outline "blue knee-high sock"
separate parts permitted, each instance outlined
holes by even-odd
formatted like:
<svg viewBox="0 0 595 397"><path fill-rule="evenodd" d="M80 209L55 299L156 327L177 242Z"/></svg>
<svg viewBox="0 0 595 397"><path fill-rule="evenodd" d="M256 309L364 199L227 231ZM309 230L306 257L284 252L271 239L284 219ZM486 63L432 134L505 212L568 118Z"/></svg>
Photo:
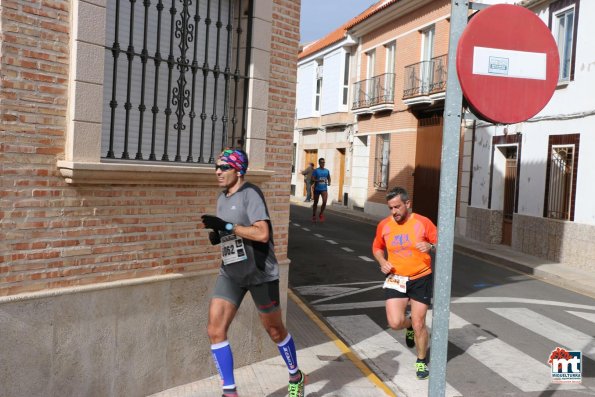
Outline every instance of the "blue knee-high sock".
<svg viewBox="0 0 595 397"><path fill-rule="evenodd" d="M294 341L291 335L289 333L286 338L282 342L278 344L278 348L282 357L286 364L290 374L293 375L298 372L298 367L296 350Z"/></svg>
<svg viewBox="0 0 595 397"><path fill-rule="evenodd" d="M235 389L235 382L233 370L233 355L228 341L226 341L211 345L212 355L216 366L223 383L223 390L231 390Z"/></svg>

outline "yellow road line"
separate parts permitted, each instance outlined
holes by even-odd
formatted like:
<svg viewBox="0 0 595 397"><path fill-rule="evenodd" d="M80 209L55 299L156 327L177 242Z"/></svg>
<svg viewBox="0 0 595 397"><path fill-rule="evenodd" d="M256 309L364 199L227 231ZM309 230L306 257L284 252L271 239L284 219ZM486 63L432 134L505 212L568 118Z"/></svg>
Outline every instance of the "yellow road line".
<svg viewBox="0 0 595 397"><path fill-rule="evenodd" d="M338 337L317 315L313 313L311 309L292 291L288 289L288 295L321 330L324 333L332 340L339 349L364 375L367 378L379 388L385 392L388 396L397 397L397 396L381 379L377 377L363 361L342 341Z"/></svg>

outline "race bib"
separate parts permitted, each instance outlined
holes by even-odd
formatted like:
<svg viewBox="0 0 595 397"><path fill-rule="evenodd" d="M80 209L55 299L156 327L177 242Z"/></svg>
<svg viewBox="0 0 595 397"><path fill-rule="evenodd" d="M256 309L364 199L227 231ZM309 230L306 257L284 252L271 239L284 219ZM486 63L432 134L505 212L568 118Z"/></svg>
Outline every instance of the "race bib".
<svg viewBox="0 0 595 397"><path fill-rule="evenodd" d="M396 290L403 293L406 293L406 284L408 280L409 282L409 277L401 276L394 274L390 274L386 279L384 283L383 288L387 288Z"/></svg>
<svg viewBox="0 0 595 397"><path fill-rule="evenodd" d="M243 239L239 237L234 234L229 234L221 237L221 252L222 258L224 265L227 265L245 260L247 258L246 251L244 245Z"/></svg>

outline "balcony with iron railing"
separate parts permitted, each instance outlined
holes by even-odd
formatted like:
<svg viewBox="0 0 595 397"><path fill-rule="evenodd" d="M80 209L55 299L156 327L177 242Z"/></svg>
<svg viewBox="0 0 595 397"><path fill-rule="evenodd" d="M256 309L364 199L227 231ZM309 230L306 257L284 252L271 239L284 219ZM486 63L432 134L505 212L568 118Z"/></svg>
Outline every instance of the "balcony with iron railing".
<svg viewBox="0 0 595 397"><path fill-rule="evenodd" d="M424 61L404 67L404 83L403 100L406 105L423 104L431 105L438 100L444 100L447 80L447 54L446 54Z"/></svg>
<svg viewBox="0 0 595 397"><path fill-rule="evenodd" d="M352 106L353 113L358 114L368 114L391 109L394 107L394 91L395 73L386 73L371 78L354 83L354 98Z"/></svg>

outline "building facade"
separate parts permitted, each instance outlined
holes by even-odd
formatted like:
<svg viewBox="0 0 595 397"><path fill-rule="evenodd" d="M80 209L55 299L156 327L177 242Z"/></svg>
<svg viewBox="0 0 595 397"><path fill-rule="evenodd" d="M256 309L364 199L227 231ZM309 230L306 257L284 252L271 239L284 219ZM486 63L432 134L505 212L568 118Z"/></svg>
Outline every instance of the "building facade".
<svg viewBox="0 0 595 397"><path fill-rule="evenodd" d="M260 185L267 199L275 233L276 253L281 265L282 291L286 290L291 147L295 102L296 60L299 37L300 1L278 0L159 1L149 2L90 0L14 1L1 3L0 111L2 119L0 153L2 180L0 244L0 395L55 396L71 395L102 396L146 395L214 374L206 328L208 301L219 266L219 248L209 245L206 230L198 230L201 214L214 213L218 191L212 163L223 146L242 146L251 157L247 179ZM236 340L238 366L278 354L259 324L257 312L245 304L230 335L232 345Z"/></svg>
<svg viewBox="0 0 595 397"><path fill-rule="evenodd" d="M310 163L314 163L315 169L318 165L318 159L325 158L327 167L331 174L331 186L329 186L329 201L347 203L348 197L358 188L352 186L352 160L354 125L354 118L350 110L350 87L356 42L346 34L345 26L342 26L325 37L302 47L298 55L296 122L294 127L295 163L292 183L295 196L300 197L306 196L305 186L300 172Z"/></svg>
<svg viewBox="0 0 595 397"><path fill-rule="evenodd" d="M446 82L448 39L450 1L435 2L424 0L404 1L390 0L378 2L325 37L304 46L299 55L296 122L294 131L295 167L292 182L295 196L302 197L305 193L300 172L310 162L316 163L316 158L325 157L333 180L328 199L376 215L385 214L385 194L389 186L404 185L416 197L414 204L415 210L425 213L435 220L437 214L442 120Z"/></svg>
<svg viewBox="0 0 595 397"><path fill-rule="evenodd" d="M552 98L542 111L527 121L512 125L493 125L484 121L468 122L465 134L465 166L467 171L462 180L470 186L468 194L462 196L462 206L466 206L466 219L459 219L459 230L471 237L493 243L509 244L515 249L538 257L588 270L595 270L595 251L591 242L595 234L595 206L591 197L595 166L589 153L595 143L595 138L591 132L595 115L595 102L590 89L594 84L592 49L589 39L595 28L588 22L595 13L595 4L589 1L571 0L544 1L528 0L519 3L536 13L550 29L559 49L560 61L559 81Z"/></svg>
<svg viewBox="0 0 595 397"><path fill-rule="evenodd" d="M413 210L429 217L435 221L437 217L440 161L442 135L442 118L446 86L450 1L397 1L393 2L382 2L378 10L365 18L358 18L348 32L359 39L357 76L353 88L352 112L357 115L357 129L356 138L367 142L369 149L367 197L364 208L365 212L381 216L386 213L385 191L397 185L407 188L413 198Z"/></svg>

